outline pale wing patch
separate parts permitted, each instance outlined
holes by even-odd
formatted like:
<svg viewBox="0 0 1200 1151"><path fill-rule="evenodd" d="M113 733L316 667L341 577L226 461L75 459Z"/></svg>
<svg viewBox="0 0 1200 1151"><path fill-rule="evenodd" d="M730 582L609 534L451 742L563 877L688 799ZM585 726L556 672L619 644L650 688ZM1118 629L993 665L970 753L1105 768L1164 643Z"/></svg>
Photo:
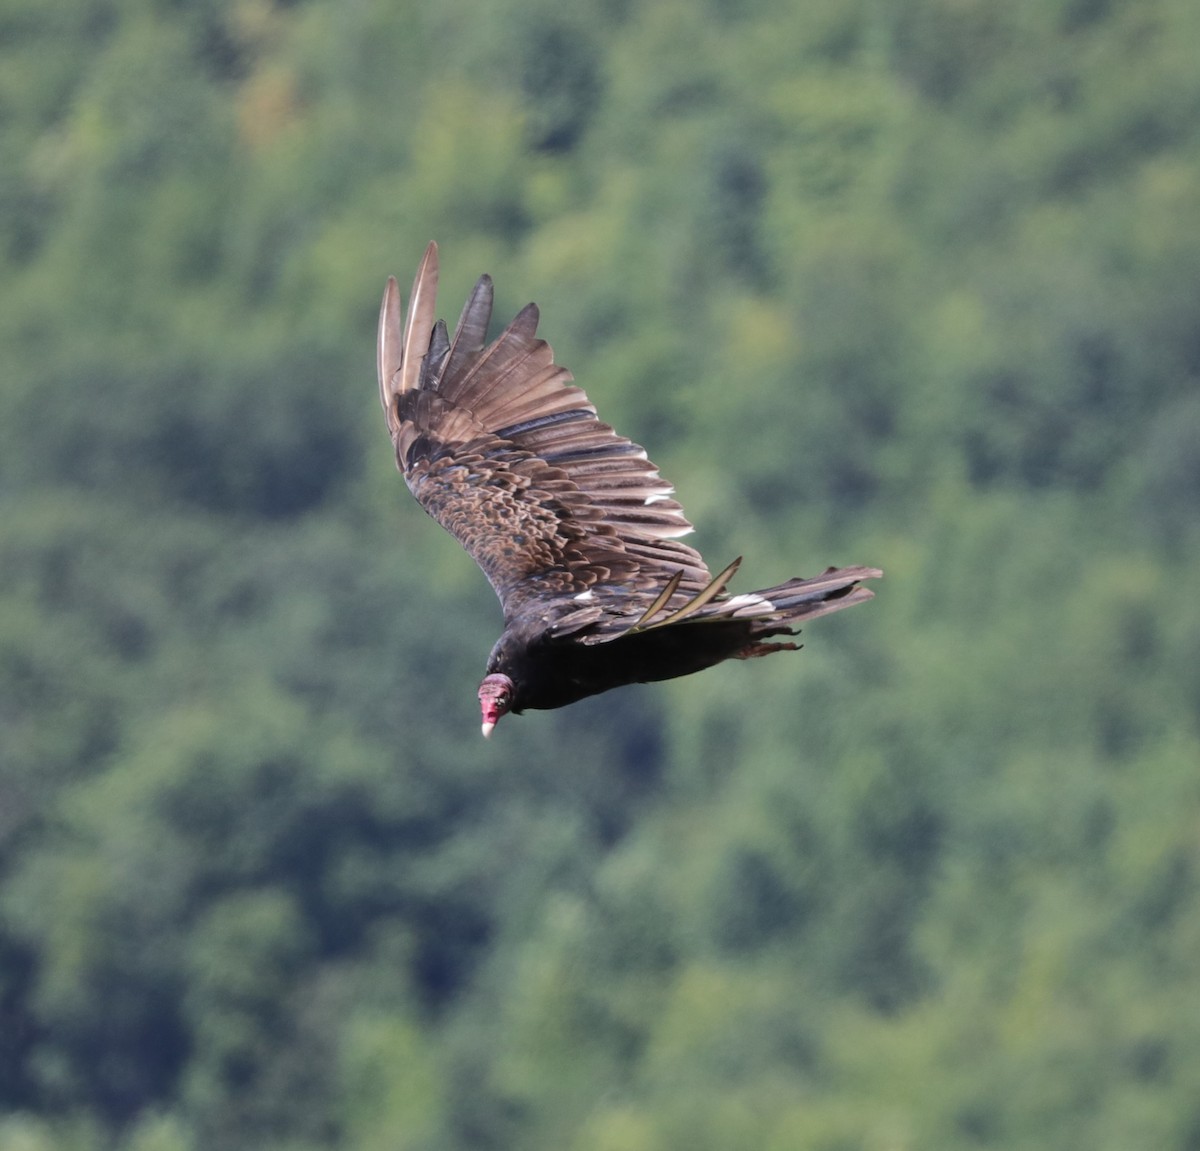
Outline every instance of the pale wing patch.
<svg viewBox="0 0 1200 1151"><path fill-rule="evenodd" d="M754 593L738 594L729 599L725 605L729 609L737 609L745 607L763 608L768 611L774 610L774 605L764 597Z"/></svg>

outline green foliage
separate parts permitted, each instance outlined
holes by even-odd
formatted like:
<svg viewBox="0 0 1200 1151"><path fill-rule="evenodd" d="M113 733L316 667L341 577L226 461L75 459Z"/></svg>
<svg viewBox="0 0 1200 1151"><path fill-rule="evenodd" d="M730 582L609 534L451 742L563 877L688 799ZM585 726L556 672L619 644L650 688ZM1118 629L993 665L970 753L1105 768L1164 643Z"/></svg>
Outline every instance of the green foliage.
<svg viewBox="0 0 1200 1151"><path fill-rule="evenodd" d="M1200 561L1200 131L1200 9L1189 0L856 0L544 3L173 3L0 3L0 1002L0 1147L23 1151L359 1151L947 1148L1192 1149L1200 1142L1200 853L1200 609L1190 593ZM548 334L607 419L645 444L676 483L714 565L744 551L748 578L767 582L832 563L875 562L888 571L873 607L817 623L806 652L508 721L490 744L479 741L473 687L499 614L478 572L402 491L374 403L372 328L384 275L406 276L428 238L443 242L442 310L449 320L479 271L495 275L504 320L536 292Z"/></svg>

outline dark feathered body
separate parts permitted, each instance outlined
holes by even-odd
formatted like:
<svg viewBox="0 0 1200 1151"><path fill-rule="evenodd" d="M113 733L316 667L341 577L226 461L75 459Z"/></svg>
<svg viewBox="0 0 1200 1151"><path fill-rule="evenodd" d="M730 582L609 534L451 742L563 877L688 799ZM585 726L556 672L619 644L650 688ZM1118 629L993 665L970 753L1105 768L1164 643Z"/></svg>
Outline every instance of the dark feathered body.
<svg viewBox="0 0 1200 1151"><path fill-rule="evenodd" d="M732 658L750 658L775 651L796 649L796 644L766 642L776 636L796 634L790 620L798 617L800 604L794 604L789 621L712 618L693 623L683 622L665 627L631 631L611 641L597 644L548 639L547 618L537 611L511 621L491 652L486 672L507 675L518 687L510 710L557 708L618 686L666 680L692 674ZM830 591L827 577L812 581L794 581L788 588L793 599L808 596L809 617L846 606L839 601L858 593L857 603L866 598L853 580L863 577L833 570L839 587ZM819 586L805 590L806 582Z"/></svg>
<svg viewBox="0 0 1200 1151"><path fill-rule="evenodd" d="M796 646L772 637L794 634L796 623L872 598L858 582L882 574L870 567L832 568L812 580L796 579L760 592L732 596L725 590L740 560L713 578L699 553L678 539L692 530L672 492L642 449L599 420L591 403L536 335L537 308L528 305L492 344L485 344L492 303L491 280L478 281L452 338L433 314L437 282L437 248L431 244L417 274L403 327L395 280L389 280L380 320L379 375L381 396L400 469L423 508L457 538L485 572L504 607L505 628L492 653L481 693L485 735L508 710L558 707L623 684L669 679L699 671L727 659L762 655Z"/></svg>
<svg viewBox="0 0 1200 1151"><path fill-rule="evenodd" d="M487 664L488 674L505 674L519 687L509 710L553 709L625 684L661 681L697 672L731 657L749 643L747 625L736 623L682 626L643 633L609 644L595 646L547 641L538 620L518 621L507 627Z"/></svg>

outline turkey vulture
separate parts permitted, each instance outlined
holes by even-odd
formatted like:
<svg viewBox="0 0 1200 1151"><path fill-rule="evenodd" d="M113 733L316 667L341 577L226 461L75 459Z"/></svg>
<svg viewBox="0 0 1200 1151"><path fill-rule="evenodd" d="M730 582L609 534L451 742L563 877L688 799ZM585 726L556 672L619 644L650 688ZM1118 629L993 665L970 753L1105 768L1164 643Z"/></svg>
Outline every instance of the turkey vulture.
<svg viewBox="0 0 1200 1151"><path fill-rule="evenodd" d="M730 658L744 659L798 647L771 638L796 634L793 624L865 601L874 594L858 582L883 575L871 567L831 568L815 579L794 579L765 590L732 596L725 590L741 558L713 577L697 551L678 540L693 529L645 451L598 419L595 409L536 333L539 310L529 303L491 344L485 343L494 297L489 276L478 279L451 337L443 321L434 319L438 271L437 246L430 243L419 266L403 326L397 281L389 277L382 303L378 343L378 370L381 398L400 471L421 506L460 542L486 575L503 604L504 630L491 652L478 694L485 737L506 712L555 708L628 683L657 681L693 673Z"/></svg>

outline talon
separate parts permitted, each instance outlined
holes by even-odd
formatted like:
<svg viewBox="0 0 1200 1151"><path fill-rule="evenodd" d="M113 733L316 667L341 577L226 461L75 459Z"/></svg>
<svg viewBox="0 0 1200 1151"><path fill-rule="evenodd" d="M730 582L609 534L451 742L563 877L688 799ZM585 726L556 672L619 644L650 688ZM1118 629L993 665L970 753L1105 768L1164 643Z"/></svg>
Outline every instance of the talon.
<svg viewBox="0 0 1200 1151"><path fill-rule="evenodd" d="M803 646L791 642L767 643L756 641L735 653L733 658L746 659L761 657L779 651L797 651Z"/></svg>

